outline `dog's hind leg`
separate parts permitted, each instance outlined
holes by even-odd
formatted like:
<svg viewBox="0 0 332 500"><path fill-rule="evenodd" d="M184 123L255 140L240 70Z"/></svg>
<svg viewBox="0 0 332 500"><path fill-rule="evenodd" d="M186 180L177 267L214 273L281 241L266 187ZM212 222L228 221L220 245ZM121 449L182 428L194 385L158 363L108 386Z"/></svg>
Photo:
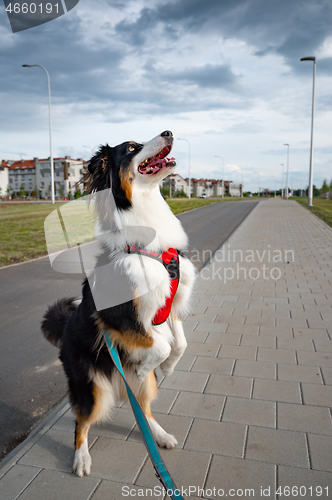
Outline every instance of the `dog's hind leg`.
<svg viewBox="0 0 332 500"><path fill-rule="evenodd" d="M75 439L75 453L73 466L73 470L78 476L89 475L91 470L91 458L88 447L88 433L91 425L104 419L110 409L111 398L106 398L105 393L102 389L93 383L91 384L90 390L85 393L85 397L80 405L74 405L74 410L76 414Z"/></svg>
<svg viewBox="0 0 332 500"><path fill-rule="evenodd" d="M89 475L91 470L91 457L89 453L88 446L88 432L91 425L88 420L82 419L81 417L77 417L75 424L75 454L73 466L73 470L80 478L84 475Z"/></svg>
<svg viewBox="0 0 332 500"><path fill-rule="evenodd" d="M139 391L136 396L146 416L152 432L152 434L155 440L160 447L164 447L168 449L172 449L176 446L177 442L176 438L172 435L166 432L157 422L154 418L152 414L150 405L152 401L156 396L157 392L157 383L154 371L151 371L147 379L142 383Z"/></svg>

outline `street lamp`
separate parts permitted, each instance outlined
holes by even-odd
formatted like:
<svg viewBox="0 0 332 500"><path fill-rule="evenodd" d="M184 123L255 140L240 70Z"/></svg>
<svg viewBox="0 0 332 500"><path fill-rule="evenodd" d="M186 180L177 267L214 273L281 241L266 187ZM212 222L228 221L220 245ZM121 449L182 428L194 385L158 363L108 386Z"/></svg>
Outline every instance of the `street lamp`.
<svg viewBox="0 0 332 500"><path fill-rule="evenodd" d="M188 140L183 138L178 138L178 140L186 141L188 144L188 167L189 185L189 199L191 199L191 185L190 168L190 144Z"/></svg>
<svg viewBox="0 0 332 500"><path fill-rule="evenodd" d="M224 162L222 157L218 155L215 155L215 157L220 158L222 161L222 198L224 198Z"/></svg>
<svg viewBox="0 0 332 500"><path fill-rule="evenodd" d="M241 197L243 197L243 170L239 165L239 168L241 172L241 184L240 182L241 187L240 191L241 193Z"/></svg>
<svg viewBox="0 0 332 500"><path fill-rule="evenodd" d="M283 185L284 169L284 164L280 164L282 167L282 179L281 194L281 199L283 199Z"/></svg>
<svg viewBox="0 0 332 500"><path fill-rule="evenodd" d="M42 66L40 65L25 65L27 64L21 66L26 67L39 67L45 71L47 77L48 85L48 90L49 112L49 124L50 146L50 153L51 175L51 199L53 204L55 203L54 184L54 169L53 162L52 141L52 129L51 108L51 98L50 79L48 71Z"/></svg>
<svg viewBox="0 0 332 500"><path fill-rule="evenodd" d="M308 200L308 206L313 206L312 199L313 201L313 137L314 115L314 106L315 86L316 64L316 57L306 57L299 60L302 61L313 61L313 79L312 102L312 107L311 130L311 135L310 156L309 177Z"/></svg>
<svg viewBox="0 0 332 500"><path fill-rule="evenodd" d="M289 169L289 144L284 144L284 146L288 146L287 163L287 168L286 185L286 198L288 201L288 185Z"/></svg>

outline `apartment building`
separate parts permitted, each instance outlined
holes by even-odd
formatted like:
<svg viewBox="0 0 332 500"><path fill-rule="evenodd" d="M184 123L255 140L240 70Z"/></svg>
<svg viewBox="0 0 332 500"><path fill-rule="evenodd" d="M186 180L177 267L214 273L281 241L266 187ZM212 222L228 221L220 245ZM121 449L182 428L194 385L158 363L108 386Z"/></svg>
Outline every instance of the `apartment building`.
<svg viewBox="0 0 332 500"><path fill-rule="evenodd" d="M225 181L226 193L228 196L233 197L242 197L243 195L243 187L241 183L235 183L231 181Z"/></svg>
<svg viewBox="0 0 332 500"><path fill-rule="evenodd" d="M51 198L51 179L50 158L44 159L39 159L35 157L33 160L22 160L12 163L9 167L9 180L10 194L15 197L24 192L28 197ZM60 198L64 197L69 198L73 197L76 190L82 191L84 188L76 183L82 178L85 163L83 159L73 159L69 156L54 159L54 177L55 197Z"/></svg>
<svg viewBox="0 0 332 500"><path fill-rule="evenodd" d="M37 158L32 159L34 160L22 160L14 162L10 165L9 170L9 181L10 195L14 197L18 195L22 191L21 186L23 187L24 192L29 193L30 197L35 190L36 192L35 171L35 166Z"/></svg>
<svg viewBox="0 0 332 500"><path fill-rule="evenodd" d="M221 197L224 193L224 196L238 197L242 196L242 184L230 181L226 181L211 179L197 179L193 178L191 181L191 196L198 197L209 197L216 196ZM172 196L177 191L183 190L188 197L189 193L189 178L184 179L178 174L169 174L161 183L161 185L171 186Z"/></svg>
<svg viewBox="0 0 332 500"><path fill-rule="evenodd" d="M187 196L188 196L188 181L180 176L179 174L171 174L165 178L161 183L161 185L164 185L168 187L171 187L171 192L173 196L176 191L184 191Z"/></svg>
<svg viewBox="0 0 332 500"><path fill-rule="evenodd" d="M77 184L82 177L85 164L84 159L72 159L69 155L61 158L54 158L54 175L55 197L61 197L72 198L76 190L82 191L83 187ZM36 161L36 185L41 197L44 198L51 198L51 179L50 158L46 159L40 159Z"/></svg>

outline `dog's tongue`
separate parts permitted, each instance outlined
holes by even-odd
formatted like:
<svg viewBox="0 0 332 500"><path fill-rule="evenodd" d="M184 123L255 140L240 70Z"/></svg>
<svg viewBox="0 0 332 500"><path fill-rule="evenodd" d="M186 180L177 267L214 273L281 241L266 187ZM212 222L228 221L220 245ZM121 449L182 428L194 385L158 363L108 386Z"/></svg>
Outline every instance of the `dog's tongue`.
<svg viewBox="0 0 332 500"><path fill-rule="evenodd" d="M157 172L158 170L162 168L166 168L168 166L174 166L175 164L175 159L173 156L172 158L168 158L158 159L149 163L149 167L153 170L153 173Z"/></svg>

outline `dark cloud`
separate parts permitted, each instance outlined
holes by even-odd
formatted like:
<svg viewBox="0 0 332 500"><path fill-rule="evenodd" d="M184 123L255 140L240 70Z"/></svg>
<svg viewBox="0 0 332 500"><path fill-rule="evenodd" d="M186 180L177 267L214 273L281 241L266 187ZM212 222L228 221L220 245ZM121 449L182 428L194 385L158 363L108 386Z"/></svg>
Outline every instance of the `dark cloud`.
<svg viewBox="0 0 332 500"><path fill-rule="evenodd" d="M187 61L177 45L187 33L197 36L204 46L207 35L215 34L222 39L235 39L254 45L257 57L265 57L272 53L280 54L292 68L305 74L309 71L307 64L298 62L301 57L313 54L331 32L331 4L329 0L274 1L257 0L166 0L151 7L138 8L138 15L127 16L113 27L107 8L115 9L126 15L127 3L123 1L98 0L95 5L105 8L105 15L98 27L81 24L79 6L68 14L47 24L21 33L11 34L4 7L0 5L0 31L5 42L0 53L0 99L9 115L7 125L14 124L17 115L21 117L35 108L45 95L46 81L41 69L22 68L20 64L42 64L48 69L51 77L52 99L54 104L68 104L68 109L85 105L88 113L98 112L108 121L125 121L136 115L175 113L219 109L249 109L253 95L244 96L241 86L243 80L233 68L226 54L220 49L220 59L213 63ZM320 72L332 75L332 57L316 62ZM174 56L174 66L163 67L163 56L170 51ZM124 63L126 58L131 58L130 64ZM332 107L327 97L326 106ZM93 41L87 42L91 34ZM158 52L154 48L158 41Z"/></svg>
<svg viewBox="0 0 332 500"><path fill-rule="evenodd" d="M186 68L184 70L170 73L170 79L179 81L192 83L197 85L202 88L219 88L226 87L230 88L234 86L237 80L229 65L217 65L207 64L202 67Z"/></svg>
<svg viewBox="0 0 332 500"><path fill-rule="evenodd" d="M330 0L303 0L299 1L279 0L275 2L263 0L239 0L235 2L231 0L207 0L203 2L199 0L172 0L154 8L144 8L138 19L133 22L126 20L118 24L116 28L117 33L126 38L128 42L138 47L153 41L155 28L157 28L161 36L166 36L168 27L171 27L173 37L185 32L198 33L203 36L213 31L225 38L233 38L245 41L257 47L256 55L265 56L272 52L282 55L295 70L302 71L298 60L306 54L315 53L327 36L331 35L332 13L332 5ZM329 71L327 66L324 71Z"/></svg>

